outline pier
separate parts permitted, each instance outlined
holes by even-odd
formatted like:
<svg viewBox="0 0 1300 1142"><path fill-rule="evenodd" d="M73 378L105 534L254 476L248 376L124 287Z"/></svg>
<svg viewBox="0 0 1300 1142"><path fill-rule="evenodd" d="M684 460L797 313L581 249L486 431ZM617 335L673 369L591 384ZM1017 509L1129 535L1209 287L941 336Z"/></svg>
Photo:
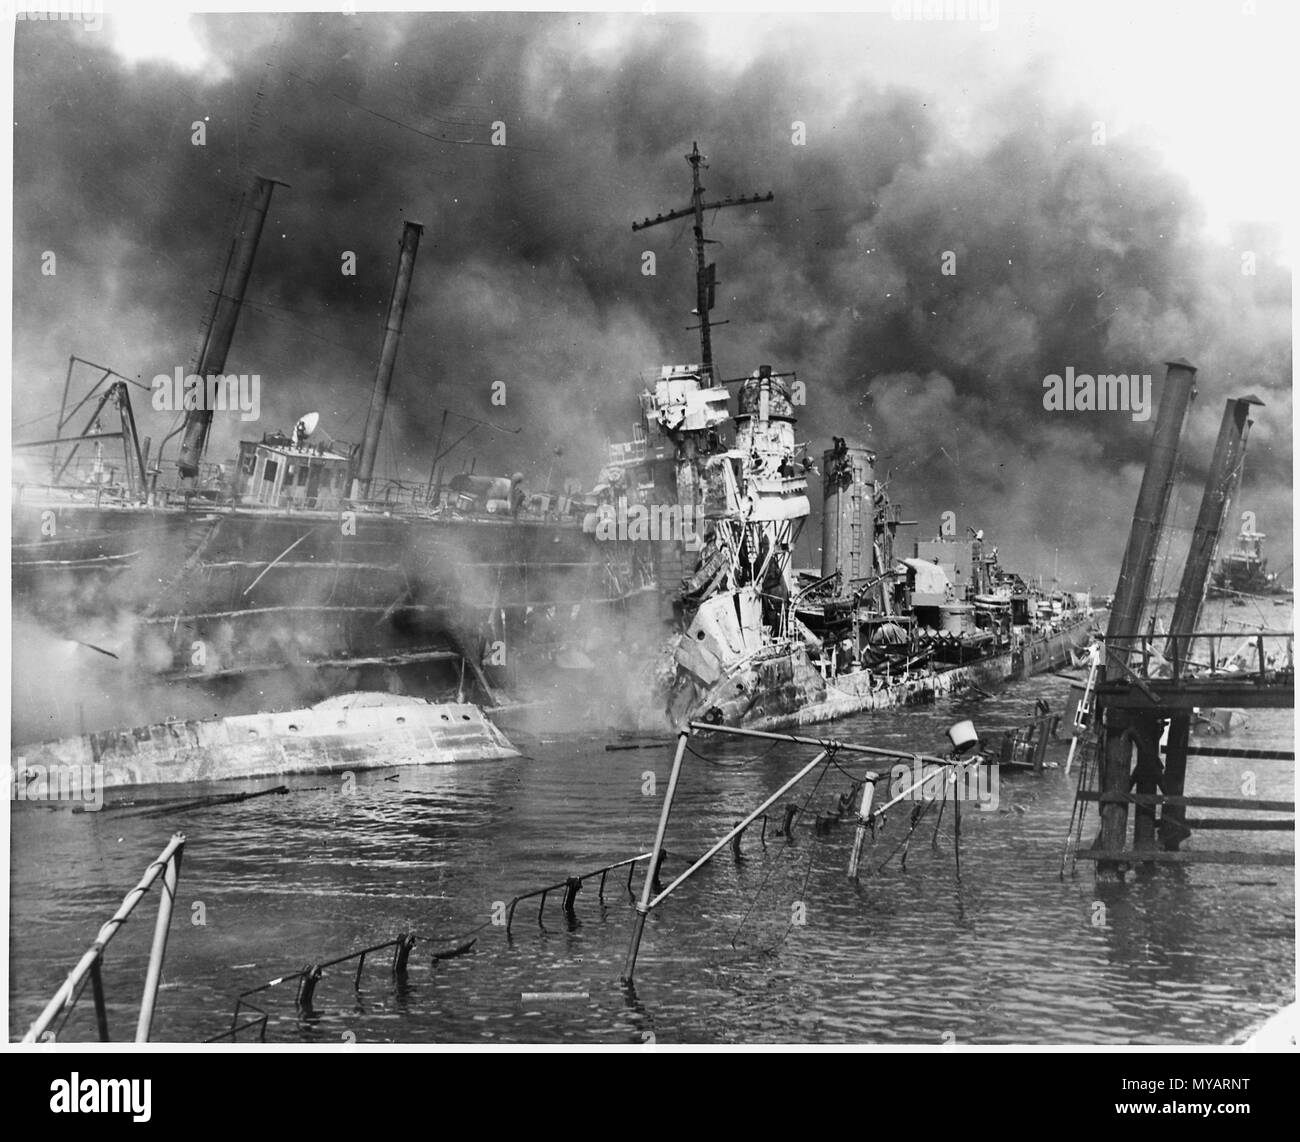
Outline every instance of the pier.
<svg viewBox="0 0 1300 1142"><path fill-rule="evenodd" d="M1201 797L1184 795L1190 758L1225 757L1276 763L1294 763L1294 751L1189 745L1194 710L1208 708L1251 709L1294 708L1293 633L1271 631L1255 635L1258 663L1254 670L1188 669L1194 650L1204 650L1206 659L1237 665L1216 651L1224 639L1240 640L1240 634L1201 632L1176 637L1175 672L1169 677L1126 676L1099 684L1095 698L1096 717L1103 728L1097 754L1098 789L1080 789L1077 800L1097 803L1101 826L1096 847L1077 852L1077 859L1096 861L1099 879L1118 879L1127 865L1160 863L1216 863L1294 866L1294 852L1242 851L1222 848L1185 850L1179 846L1197 831L1294 831L1294 802L1242 797ZM1252 816L1188 818L1187 809L1243 810ZM1150 636L1137 640L1118 640L1121 647L1135 647L1150 656ZM1286 646L1276 651L1271 666L1266 644ZM1134 812L1130 847L1128 821L1130 806Z"/></svg>
<svg viewBox="0 0 1300 1142"><path fill-rule="evenodd" d="M1168 633L1141 632L1157 550L1176 473L1182 424L1194 394L1195 368L1182 359L1170 363L1102 654L1088 682L1093 709L1084 720L1083 760L1066 856L1095 862L1098 881L1121 881L1133 865L1146 870L1160 863L1208 863L1294 866L1294 852L1218 848L1183 850L1181 844L1199 831L1249 832L1294 831L1294 802L1250 797L1189 797L1185 791L1190 757L1209 756L1294 764L1294 752L1281 749L1227 749L1189 744L1193 720L1202 709L1294 709L1293 631L1262 629L1251 632L1196 631L1229 493L1238 480L1253 409L1263 404L1254 396L1227 400ZM1079 844L1088 805L1097 804L1100 827L1090 848ZM1234 810L1250 816L1188 817L1188 809Z"/></svg>

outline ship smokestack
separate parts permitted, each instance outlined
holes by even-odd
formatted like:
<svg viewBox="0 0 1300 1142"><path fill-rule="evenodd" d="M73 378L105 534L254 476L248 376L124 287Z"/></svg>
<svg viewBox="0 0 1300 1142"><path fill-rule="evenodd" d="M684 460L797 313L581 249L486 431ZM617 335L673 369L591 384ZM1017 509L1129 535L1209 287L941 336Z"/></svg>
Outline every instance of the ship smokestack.
<svg viewBox="0 0 1300 1142"><path fill-rule="evenodd" d="M1167 375L1154 430L1148 460L1142 481L1107 629L1107 653L1126 665L1128 661L1127 643L1123 649L1113 648L1109 640L1138 635L1164 518L1173 485L1180 438L1187 408L1194 393L1195 367L1184 360L1167 361Z"/></svg>
<svg viewBox="0 0 1300 1142"><path fill-rule="evenodd" d="M841 438L835 438L835 446L823 453L822 577L827 577L839 571L841 575L839 590L841 598L852 594L851 581L868 579L874 571L874 503L875 491L874 454L864 448L848 446Z"/></svg>
<svg viewBox="0 0 1300 1142"><path fill-rule="evenodd" d="M1179 647L1177 638L1194 633L1199 616L1211 563L1218 539L1228 498L1242 464L1250 421L1249 414L1252 406L1263 406L1259 397L1249 396L1227 401L1203 495L1169 631L1168 654L1186 653L1186 645Z"/></svg>
<svg viewBox="0 0 1300 1142"><path fill-rule="evenodd" d="M398 345L400 340L415 260L423 227L420 223L405 221L398 268L388 309L381 352L367 418L357 473L352 486L352 499L368 497L380 438Z"/></svg>
<svg viewBox="0 0 1300 1142"><path fill-rule="evenodd" d="M222 374L233 337L274 186L287 185L278 180L258 176L251 194L246 195L242 204L235 235L217 296L214 302L196 372L201 377ZM212 409L193 409L187 412L178 464L181 477L192 478L197 476L212 420Z"/></svg>

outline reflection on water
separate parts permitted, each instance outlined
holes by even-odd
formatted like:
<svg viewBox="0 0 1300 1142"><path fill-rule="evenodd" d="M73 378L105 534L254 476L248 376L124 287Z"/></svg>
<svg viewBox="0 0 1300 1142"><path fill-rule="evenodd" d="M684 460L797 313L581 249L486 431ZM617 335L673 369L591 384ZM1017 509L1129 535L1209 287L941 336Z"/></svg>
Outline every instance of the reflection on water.
<svg viewBox="0 0 1300 1142"><path fill-rule="evenodd" d="M845 878L852 826L817 835L811 826L863 769L849 761L796 789L788 799L805 806L791 841L750 829L738 863L727 849L649 920L633 990L618 985L633 914L624 874L611 874L602 899L588 881L570 923L553 893L539 922L536 900L521 905L510 937L491 920L512 897L650 848L672 748L605 752L606 737L520 737L527 760L359 774L351 796L329 778L300 777L293 794L151 818L111 811L78 815L21 804L13 814L10 1036L19 1037L139 874L176 829L188 835L154 1038L200 1041L228 1027L236 995L271 978L412 931L421 934L404 981L391 979L388 952L372 956L354 990L354 965L340 965L319 981L312 1013L295 1012L292 982L257 998L269 1015L269 1041L443 1042L1216 1043L1224 1041L1294 999L1293 870L1185 865L1121 887L1095 887L1088 866L1063 883L1057 875L1075 784L1058 771L1003 775L998 811L962 813L961 882L954 875L951 814L932 847L933 815L915 832L904 872L893 853L907 828L907 806L891 813L856 886ZM813 755L810 749L731 742L702 745L688 758L667 840L674 875ZM1051 678L1009 688L996 698L848 719L833 730L847 740L939 751L950 722L970 716L986 735L1027 719L1039 694L1063 710L1069 684ZM133 1029L152 925L152 900L115 940L105 963L110 1025L121 1040ZM1193 758L1188 792L1238 796L1244 766L1255 765L1259 797L1291 800L1291 765ZM1253 712L1230 744L1282 747L1293 739L1292 711ZM471 954L433 962L432 949L478 929ZM88 997L60 1038L89 1039L94 1025ZM1290 835L1231 835L1231 847L1290 847ZM1048 757L1063 763L1066 739Z"/></svg>

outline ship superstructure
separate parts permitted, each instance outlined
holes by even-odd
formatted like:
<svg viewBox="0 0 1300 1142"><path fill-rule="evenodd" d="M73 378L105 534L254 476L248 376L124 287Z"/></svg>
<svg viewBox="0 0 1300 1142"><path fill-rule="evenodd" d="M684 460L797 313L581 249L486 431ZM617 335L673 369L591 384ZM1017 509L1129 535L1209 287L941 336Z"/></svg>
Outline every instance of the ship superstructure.
<svg viewBox="0 0 1300 1142"><path fill-rule="evenodd" d="M1263 542L1268 536L1257 530L1254 512L1243 512L1242 526L1229 550L1223 554L1213 573L1208 592L1211 596L1245 596L1280 593L1278 576L1269 572Z"/></svg>

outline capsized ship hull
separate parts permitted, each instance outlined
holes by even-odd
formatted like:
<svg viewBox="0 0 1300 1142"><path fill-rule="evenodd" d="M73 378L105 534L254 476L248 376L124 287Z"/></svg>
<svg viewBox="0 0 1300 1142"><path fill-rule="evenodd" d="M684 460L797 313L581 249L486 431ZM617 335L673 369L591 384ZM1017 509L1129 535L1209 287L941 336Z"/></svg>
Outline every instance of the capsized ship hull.
<svg viewBox="0 0 1300 1142"><path fill-rule="evenodd" d="M279 776L298 773L335 773L407 765L496 760L520 756L502 732L473 704L435 702L374 692L359 692L333 697L308 708L199 720L167 721L127 730L90 734L14 749L12 756L11 800L58 800L61 783L93 781L98 789Z"/></svg>

